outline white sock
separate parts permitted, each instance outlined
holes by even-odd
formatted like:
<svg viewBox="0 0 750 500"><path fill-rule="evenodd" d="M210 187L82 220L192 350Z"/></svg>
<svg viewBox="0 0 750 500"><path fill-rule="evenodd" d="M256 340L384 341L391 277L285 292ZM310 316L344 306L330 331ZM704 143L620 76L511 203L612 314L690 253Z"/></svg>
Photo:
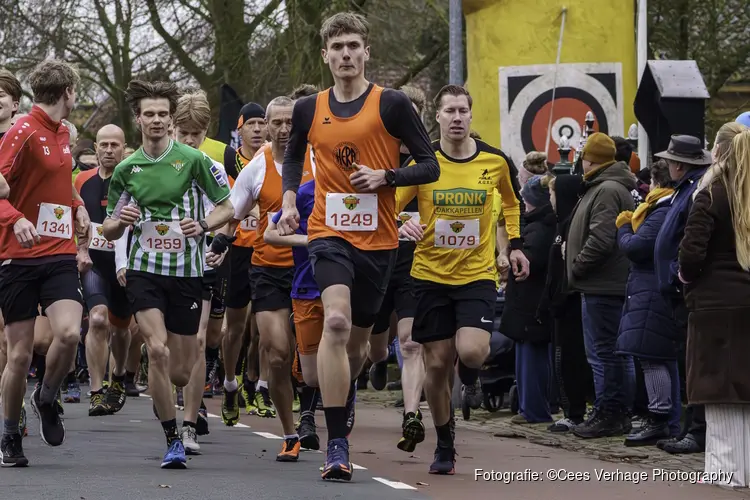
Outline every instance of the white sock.
<svg viewBox="0 0 750 500"><path fill-rule="evenodd" d="M236 378L231 381L225 379L224 383L224 387L226 391L234 391L238 390L238 383L236 379Z"/></svg>
<svg viewBox="0 0 750 500"><path fill-rule="evenodd" d="M257 385L258 388L263 388L268 389L268 381L258 380Z"/></svg>

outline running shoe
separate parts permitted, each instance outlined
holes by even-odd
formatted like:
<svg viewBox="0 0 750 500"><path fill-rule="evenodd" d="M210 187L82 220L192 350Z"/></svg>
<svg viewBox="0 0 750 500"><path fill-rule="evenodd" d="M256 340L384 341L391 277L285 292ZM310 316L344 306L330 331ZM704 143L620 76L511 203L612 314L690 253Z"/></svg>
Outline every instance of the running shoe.
<svg viewBox="0 0 750 500"><path fill-rule="evenodd" d="M67 388L67 392L65 394L63 401L66 403L80 403L81 397L81 392L79 383L76 381L68 384Z"/></svg>
<svg viewBox="0 0 750 500"><path fill-rule="evenodd" d="M56 401L56 405L59 415L64 415L64 410L62 396L62 389L58 389L58 395Z"/></svg>
<svg viewBox="0 0 750 500"><path fill-rule="evenodd" d="M28 466L28 461L23 452L22 441L22 437L21 433L13 435L4 435L0 443L0 465L3 467L24 467Z"/></svg>
<svg viewBox="0 0 750 500"><path fill-rule="evenodd" d="M199 408L196 424L196 432L197 436L208 435L209 433L207 414L207 410L204 408Z"/></svg>
<svg viewBox="0 0 750 500"><path fill-rule="evenodd" d="M173 390L176 394L176 404L180 410L184 410L184 401L183 388L178 388L175 386L173 386Z"/></svg>
<svg viewBox="0 0 750 500"><path fill-rule="evenodd" d="M311 450L320 450L320 442L316 430L316 425L313 416L305 414L301 417L299 425L297 428L297 434L298 432L300 442L302 447Z"/></svg>
<svg viewBox="0 0 750 500"><path fill-rule="evenodd" d="M282 444L282 448L280 453L276 456L276 461L283 462L295 462L298 460L301 446L299 438L295 437L293 438L289 438L284 440Z"/></svg>
<svg viewBox="0 0 750 500"><path fill-rule="evenodd" d="M96 392L91 393L90 405L88 415L92 417L109 415L111 411L110 407L107 403L107 397L106 393L102 391Z"/></svg>
<svg viewBox="0 0 750 500"><path fill-rule="evenodd" d="M180 438L181 438L185 451L186 455L200 455L201 453L200 446L197 441L197 435L196 431L193 427L187 426L183 426L181 430Z"/></svg>
<svg viewBox="0 0 750 500"><path fill-rule="evenodd" d="M434 460L429 470L429 474L444 475L455 475L455 448L447 448L438 446L435 451Z"/></svg>
<svg viewBox="0 0 750 500"><path fill-rule="evenodd" d="M19 420L19 431L22 437L28 437L27 418L27 414L25 404L25 400L22 400L22 406L20 415Z"/></svg>
<svg viewBox="0 0 750 500"><path fill-rule="evenodd" d="M135 383L134 379L127 378L124 385L126 397L140 397L140 392L138 388Z"/></svg>
<svg viewBox="0 0 750 500"><path fill-rule="evenodd" d="M347 414L347 439L350 435L353 430L355 422L355 413L356 395L357 391L356 388L351 397L347 401L345 406Z"/></svg>
<svg viewBox="0 0 750 500"><path fill-rule="evenodd" d="M207 363L208 373L206 378L206 382L204 386L203 398L213 398L214 394L213 388L215 380L217 379L217 375L219 366L219 361L218 359L209 361Z"/></svg>
<svg viewBox="0 0 750 500"><path fill-rule="evenodd" d="M255 403L256 391L255 387L255 383L247 380L245 380L240 388L242 397L245 403L246 414L251 415L257 414L257 407Z"/></svg>
<svg viewBox="0 0 750 500"><path fill-rule="evenodd" d="M256 390L254 401L255 405L255 411L251 414L266 418L276 418L276 410L272 403L268 389L264 387L261 387Z"/></svg>
<svg viewBox="0 0 750 500"><path fill-rule="evenodd" d="M375 390L379 391L384 390L387 384L388 368L387 361L380 361L382 362L373 363L369 370L369 377L370 383Z"/></svg>
<svg viewBox="0 0 750 500"><path fill-rule="evenodd" d="M323 480L337 480L350 481L352 477L353 467L349 459L349 444L347 438L337 438L328 441L326 460L322 473Z"/></svg>
<svg viewBox="0 0 750 500"><path fill-rule="evenodd" d="M238 390L233 391L229 391L225 389L221 409L221 416L223 423L227 426L233 426L237 424L239 420Z"/></svg>
<svg viewBox="0 0 750 500"><path fill-rule="evenodd" d="M162 469L186 469L186 452L182 442L178 439L175 439L169 446L167 451L164 456L161 466Z"/></svg>
<svg viewBox="0 0 750 500"><path fill-rule="evenodd" d="M35 389L31 396L31 405L40 423L40 435L43 441L50 446L59 446L64 442L65 436L65 428L58 409L55 404L45 404L40 401L40 396L41 390Z"/></svg>
<svg viewBox="0 0 750 500"><path fill-rule="evenodd" d="M425 427L422 421L422 416L421 411L417 410L416 414L411 412L404 415L404 420L402 426L402 436L397 445L400 450L410 453L414 452L418 443L424 442L425 436Z"/></svg>
<svg viewBox="0 0 750 500"><path fill-rule="evenodd" d="M113 381L107 390L105 398L106 402L109 407L111 414L114 414L120 411L123 407L127 398L125 386L122 382Z"/></svg>

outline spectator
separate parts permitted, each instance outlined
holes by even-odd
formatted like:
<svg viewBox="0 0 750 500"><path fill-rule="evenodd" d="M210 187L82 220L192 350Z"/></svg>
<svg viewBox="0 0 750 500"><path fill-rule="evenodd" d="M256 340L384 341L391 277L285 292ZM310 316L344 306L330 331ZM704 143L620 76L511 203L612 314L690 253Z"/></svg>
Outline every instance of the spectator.
<svg viewBox="0 0 750 500"><path fill-rule="evenodd" d="M620 435L630 430L629 410L632 403L633 383L632 364L614 353L623 304L628 273L628 260L616 244L617 229L614 221L620 213L635 208L631 192L637 185L627 164L615 161L616 148L613 140L603 133L594 133L588 138L582 153L582 167L584 171L584 193L572 217L565 253L568 281L571 289L582 293L582 308L584 339L588 359L593 371L596 396L594 411L587 421L572 430L577 437L586 438Z"/></svg>
<svg viewBox="0 0 750 500"><path fill-rule="evenodd" d="M671 307L660 293L654 269L654 246L660 228L669 210L669 203L674 192L668 166L665 160L660 160L651 167L651 189L644 203L640 204L633 213L624 211L617 219L619 245L630 261L630 270L626 291L626 300L621 321L617 343L617 354L637 357L643 373L646 391L648 395L648 415L642 427L626 437L625 444L629 446L654 445L660 439L679 434L681 409L679 375L677 361L679 345L684 339L673 321Z"/></svg>
<svg viewBox="0 0 750 500"><path fill-rule="evenodd" d="M551 336L551 320L548 309L540 307L545 287L549 254L555 235L555 215L550 203L550 194L547 185L550 177L542 176L533 176L520 191L526 207L526 224L522 231L523 250L530 263L530 274L526 280L517 282L511 268L507 285L505 308L502 315L500 330L503 334L515 341L516 351L516 380L518 388L519 412L510 421L517 424L548 422L552 421L548 399L551 377L549 347Z"/></svg>
<svg viewBox="0 0 750 500"><path fill-rule="evenodd" d="M673 135L668 149L655 155L666 160L669 167L670 175L674 183L675 192L668 212L657 237L654 249L655 271L659 288L673 310L673 320L685 337L687 330L687 313L682 294L682 286L678 277L678 259L679 245L684 233L685 224L692 205L692 196L701 178L711 163L711 153L703 149L703 141L696 137L684 135ZM703 406L689 406L681 435L674 439L658 441L656 446L670 453L695 453L703 451L705 436L705 419ZM680 360L684 362L684 356L680 354Z"/></svg>
<svg viewBox="0 0 750 500"><path fill-rule="evenodd" d="M580 175L558 175L549 183L551 204L556 213L557 226L556 237L550 250L544 308L549 308L553 319L553 355L555 371L564 417L548 427L549 432L562 433L567 432L584 421L587 399L594 394L592 374L586 356L583 337L580 293L571 291L568 284L564 258L564 250L572 213L578 201L583 180Z"/></svg>
<svg viewBox="0 0 750 500"><path fill-rule="evenodd" d="M685 300L690 313L688 322L687 379L688 398L691 403L705 405L707 429L705 445L705 473L733 471L728 486L747 488L750 481L750 467L747 435L750 428L750 369L746 355L750 350L750 337L746 331L750 317L750 220L748 216L750 185L750 132L746 128L733 138L729 156L706 188L699 191L688 218L679 252L679 272L681 281L685 284Z"/></svg>
<svg viewBox="0 0 750 500"><path fill-rule="evenodd" d="M742 113L737 117L736 122L750 128L750 111L747 111Z"/></svg>
<svg viewBox="0 0 750 500"><path fill-rule="evenodd" d="M522 164L521 168L519 168L518 179L520 187L522 188L530 178L536 175L544 175L550 172L547 165L547 157L546 153L533 151L527 154L525 159Z"/></svg>
<svg viewBox="0 0 750 500"><path fill-rule="evenodd" d="M640 159L636 153L633 144L625 138L617 136L611 136L615 144L617 152L615 156L615 160L624 162L629 166L633 174L637 174L641 169Z"/></svg>

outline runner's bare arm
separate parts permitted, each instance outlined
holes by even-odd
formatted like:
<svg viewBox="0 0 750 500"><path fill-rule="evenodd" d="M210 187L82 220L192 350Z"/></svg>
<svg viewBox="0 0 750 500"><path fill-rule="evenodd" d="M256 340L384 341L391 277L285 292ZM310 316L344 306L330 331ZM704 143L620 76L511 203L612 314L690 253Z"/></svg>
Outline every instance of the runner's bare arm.
<svg viewBox="0 0 750 500"><path fill-rule="evenodd" d="M216 205L209 215L204 219L209 231L213 231L219 228L224 227L231 221L234 213L234 208L229 197Z"/></svg>
<svg viewBox="0 0 750 500"><path fill-rule="evenodd" d="M505 226L509 240L511 249L521 249L523 246L520 236L521 222L521 216L520 195L515 184L513 182L514 174L514 170L508 162L509 160L499 157L503 164L502 172L498 179L497 189L501 196L502 202L502 211L505 221Z"/></svg>
<svg viewBox="0 0 750 500"><path fill-rule="evenodd" d="M236 180L231 190L229 199L233 207L233 214L225 225L218 232L225 235L230 236L234 235L238 226L242 220L252 213L257 204L257 199L265 172L259 172L259 165L265 165L265 161L262 155L259 160L253 159L238 175Z"/></svg>
<svg viewBox="0 0 750 500"><path fill-rule="evenodd" d="M24 217L23 213L15 209L11 204L8 199L10 189L7 180L12 178L14 168L21 164L27 150L25 146L26 142L5 140L0 142L0 176L2 176L4 186L3 190L7 190L6 196L0 196L0 225L12 227L16 222Z"/></svg>
<svg viewBox="0 0 750 500"><path fill-rule="evenodd" d="M299 100L295 103L292 116L292 123L288 142L285 151L282 169L282 189L285 206L293 206L296 199L296 194L302 180L305 155L307 150L308 136L315 112L316 96L310 96Z"/></svg>
<svg viewBox="0 0 750 500"><path fill-rule="evenodd" d="M402 141L416 162L409 169L395 168L395 186L408 186L433 183L440 178L440 168L437 160L428 134L421 120L408 97L403 92L393 89L385 89L381 97L380 110L382 121L390 135Z"/></svg>
<svg viewBox="0 0 750 500"><path fill-rule="evenodd" d="M307 246L308 240L307 235L295 234L284 236L279 234L276 223L271 220L264 234L264 241L270 245L290 247L301 246Z"/></svg>

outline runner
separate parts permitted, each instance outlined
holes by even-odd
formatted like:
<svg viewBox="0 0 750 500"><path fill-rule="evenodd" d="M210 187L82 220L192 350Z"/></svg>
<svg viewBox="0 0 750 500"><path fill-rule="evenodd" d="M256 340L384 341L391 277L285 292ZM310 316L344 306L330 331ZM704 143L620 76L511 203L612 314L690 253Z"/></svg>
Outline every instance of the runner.
<svg viewBox="0 0 750 500"><path fill-rule="evenodd" d="M235 375L243 374L242 392L248 414L258 414L265 417L275 417L275 410L270 403L270 397L265 383L262 391L255 393L255 382L258 378L258 374L249 373L254 356L250 356L253 344L257 355L257 336L252 333L258 329L254 322L249 316L252 291L249 276L258 222L257 213L252 213L240 223L235 233L236 238L228 255L230 271L226 302L226 321L227 327L222 346L224 369L224 396L222 404L222 419L225 425L232 426L238 422L239 416L238 398L230 391L236 384ZM265 110L259 105L253 102L243 105L238 122L238 128L242 142L235 155L234 168L227 167L230 184L233 187L238 175L253 158L263 145L267 135L267 128L265 120ZM244 371L241 365L247 359Z"/></svg>
<svg viewBox="0 0 750 500"><path fill-rule="evenodd" d="M296 194L304 170L303 163L308 143L312 146L319 172L316 182L315 204L308 226L309 250L316 280L321 291L325 317L324 331L318 352L318 375L328 430L328 450L322 478L351 480L352 470L348 450L347 401L353 406L356 379L365 361L368 340L394 267L398 242L397 225L394 216L396 186L428 183L439 179L439 168L423 125L404 92L379 87L365 80L364 67L370 55L367 21L356 13L338 13L326 20L321 30L323 61L329 65L335 82L333 87L316 95L301 99L294 107L293 128L285 155L283 173L283 213L279 222L280 235L292 235L299 226L299 213L296 207ZM399 169L399 148L403 141L418 163L409 169Z"/></svg>
<svg viewBox="0 0 750 500"><path fill-rule="evenodd" d="M0 445L2 466L26 466L28 461L23 452L19 421L33 349L34 327L39 305L50 320L54 339L48 353L46 372L40 388L32 392L31 404L40 421L40 436L50 446L61 446L65 437L65 428L56 407L55 400L64 378L75 356L80 334L82 307L76 260L77 250L73 236L77 235L81 246L88 244L89 217L69 177L72 166L67 130L59 121L67 117L75 106L78 75L66 62L45 59L28 76L35 104L30 113L17 121L0 141L0 173L11 188L9 198L0 200L0 280L0 307L5 323L8 358L3 376L2 399L4 430Z"/></svg>
<svg viewBox="0 0 750 500"><path fill-rule="evenodd" d="M434 100L442 139L434 143L441 171L440 179L433 184L399 189L397 193L397 207L398 211L416 196L419 200L420 222L409 220L400 228L400 235L418 242L411 273L414 279L416 302L412 339L424 345L426 374L424 387L439 441L429 473L454 474L455 452L452 425L451 395L454 361L457 353L462 363L472 370L480 368L489 353L489 342L494 322L497 272L494 256L497 215L493 216L494 188L501 194L505 225L510 241L510 261L518 280L528 277L529 265L520 248L520 206L515 169L509 159L500 151L470 137L472 98L464 88L449 84L440 90Z"/></svg>
<svg viewBox="0 0 750 500"><path fill-rule="evenodd" d="M217 347L221 344L222 325L224 313L224 296L226 292L226 280L220 271L204 265L203 286L203 297L200 325L197 336L199 349L198 359L192 372L190 382L184 389L184 419L181 431L181 437L187 454L200 454L200 446L197 441L197 436L208 434L208 426L207 413L202 399L206 380L206 361L205 350L207 345ZM211 111L206 94L201 92L183 94L179 99L174 117L174 125L177 141L188 146L198 149L208 142L206 135L210 123ZM228 184L225 168L219 161L213 159L213 165L220 173L222 179ZM206 213L210 213L215 206L204 193L203 203ZM216 152L222 149L216 145L224 145L214 140L211 148Z"/></svg>
<svg viewBox="0 0 750 500"><path fill-rule="evenodd" d="M281 216L280 212L275 214L264 235L265 242L273 246L292 246L295 269L291 292L296 340L296 347L293 371L295 378L300 385L301 417L297 430L301 447L318 451L320 444L316 430L315 413L319 397L317 369L317 352L323 330L323 308L318 288L314 278L307 248L307 223L314 205L315 180L311 180L300 187L296 201L300 214L300 224L294 236L280 236L277 229L277 223Z"/></svg>
<svg viewBox="0 0 750 500"><path fill-rule="evenodd" d="M176 108L178 89L173 83L133 81L128 85L127 98L143 136L143 146L116 167L110 183L107 218L104 223L104 235L110 242L119 239L129 226L133 226L126 279L127 295L147 347L149 362L149 389L166 436L168 449L161 464L162 468L186 468L185 450L178 431L170 381L179 387L187 386L198 356L197 335L200 321L205 244L205 233L227 224L232 212L227 184L211 160L205 154L173 141L167 132ZM205 219L202 198L204 192L216 207Z"/></svg>
<svg viewBox="0 0 750 500"><path fill-rule="evenodd" d="M76 178L75 185L83 200L92 220L89 249L93 264L92 269L81 275L83 294L88 311L88 331L85 337L86 358L90 380L91 397L88 416L102 416L116 413L122 409L126 400L125 383L125 369L130 341L129 325L131 320L130 308L125 290L119 283L116 274L115 249L117 245L124 247L121 251L125 254L127 247L127 234L115 242L106 241L102 233L102 224L106 217L110 181L115 167L121 162L125 140L124 131L115 125L106 125L98 131L95 145L99 168L81 172ZM110 368L111 383L105 390L103 386L105 373L110 356L110 347L115 363Z"/></svg>
<svg viewBox="0 0 750 500"><path fill-rule="evenodd" d="M269 371L268 388L285 432L282 450L277 456L277 461L296 461L299 456L299 437L295 429L292 408L294 396L290 379L292 363L291 348L292 339L289 318L291 311L291 294L294 266L291 249L271 247L262 240L270 219L281 209L281 162L288 140L294 103L290 98L283 96L274 99L268 104L266 120L272 146L254 159L240 174L232 190L232 203L235 208L234 218L225 230L226 234L233 234L237 226L257 203L259 210L259 220L250 276L253 298L253 308L256 315L260 337L260 357L268 363ZM236 409L237 381L225 381L225 399L234 398L233 404ZM314 167L309 166L302 176L307 180L313 179Z"/></svg>
<svg viewBox="0 0 750 500"><path fill-rule="evenodd" d="M400 238L396 263L379 313L375 323L370 341L368 356L373 363L370 369L369 378L374 389L383 390L387 383L387 372L388 342L392 314L397 316L398 345L404 361L401 376L404 406L402 426L402 436L398 444L398 448L410 453L414 451L416 445L424 440L425 430L419 408L425 373L422 346L410 339L414 312L414 300L413 281L410 274L416 243ZM427 99L422 91L414 87L406 86L401 89L409 98L417 113L422 118ZM414 198L398 215L399 225L412 218L419 222L418 200ZM402 143L399 162L401 166L407 166L409 159L409 152Z"/></svg>

